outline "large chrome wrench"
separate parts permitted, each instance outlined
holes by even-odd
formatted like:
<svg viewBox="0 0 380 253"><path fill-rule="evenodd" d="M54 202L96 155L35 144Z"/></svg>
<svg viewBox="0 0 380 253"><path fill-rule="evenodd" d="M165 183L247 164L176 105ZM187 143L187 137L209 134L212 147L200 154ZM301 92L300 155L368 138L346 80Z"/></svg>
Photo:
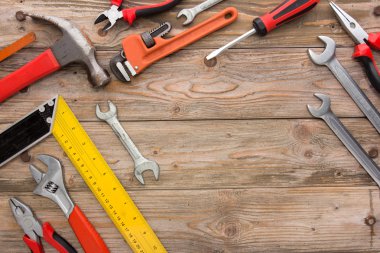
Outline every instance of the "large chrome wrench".
<svg viewBox="0 0 380 253"><path fill-rule="evenodd" d="M142 175L145 171L150 170L152 171L154 175L156 180L158 180L160 171L158 164L154 161L149 160L142 156L142 155L137 148L125 130L120 123L117 117L117 109L115 105L110 101L108 101L109 108L109 112L101 112L99 105L96 105L96 114L98 118L107 122L111 127L129 153L132 158L134 162L135 166L134 172L135 176L141 184L144 184L144 180Z"/></svg>
<svg viewBox="0 0 380 253"><path fill-rule="evenodd" d="M326 47L323 53L318 56L313 50L309 49L308 52L310 58L315 64L320 65L324 65L328 67L357 105L380 134L380 114L372 103L358 85L352 77L340 63L335 55L336 48L336 44L334 40L328 37L324 36L317 37L325 43Z"/></svg>
<svg viewBox="0 0 380 253"><path fill-rule="evenodd" d="M313 94L323 102L320 108L314 108L310 105L307 106L309 111L314 117L323 119L326 123L342 142L346 147L372 178L377 184L380 188L380 169L373 160L369 157L365 151L352 135L351 135L338 118L331 110L331 102L329 96L319 93Z"/></svg>
<svg viewBox="0 0 380 253"><path fill-rule="evenodd" d="M180 16L184 16L186 17L186 21L182 24L185 25L186 25L190 24L199 13L204 11L207 9L208 9L222 1L224 0L208 0L192 8L186 9L181 10L178 14L177 17L178 19Z"/></svg>

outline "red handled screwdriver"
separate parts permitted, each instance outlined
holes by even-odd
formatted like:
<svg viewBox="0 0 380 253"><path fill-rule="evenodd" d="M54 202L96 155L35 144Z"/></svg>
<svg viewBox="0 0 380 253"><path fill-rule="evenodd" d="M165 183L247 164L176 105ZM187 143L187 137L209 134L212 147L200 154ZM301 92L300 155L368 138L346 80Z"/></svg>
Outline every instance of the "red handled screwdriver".
<svg viewBox="0 0 380 253"><path fill-rule="evenodd" d="M309 11L318 4L320 0L286 0L270 12L260 17L253 20L253 29L249 31L232 41L226 45L216 50L209 54L206 58L208 60L212 59L242 40L256 33L257 33L261 36L265 36L269 32L282 25L304 14Z"/></svg>

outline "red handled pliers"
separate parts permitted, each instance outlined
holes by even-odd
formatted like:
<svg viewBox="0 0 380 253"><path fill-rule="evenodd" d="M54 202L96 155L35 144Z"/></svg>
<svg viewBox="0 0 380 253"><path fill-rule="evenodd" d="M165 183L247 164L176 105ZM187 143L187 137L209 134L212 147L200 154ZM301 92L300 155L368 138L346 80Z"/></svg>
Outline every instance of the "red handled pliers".
<svg viewBox="0 0 380 253"><path fill-rule="evenodd" d="M21 227L24 231L25 235L24 234L23 240L33 253L44 253L43 246L41 242L41 237L61 253L78 253L65 239L55 232L53 228L50 224L46 222L41 226L40 222L35 218L31 209L25 204L15 198L10 198L9 203L14 216L17 222Z"/></svg>
<svg viewBox="0 0 380 253"><path fill-rule="evenodd" d="M166 0L163 2L156 4L141 6L120 10L121 5L124 0L111 0L111 5L110 9L103 12L99 15L95 21L95 25L107 19L110 21L108 23L103 29L105 32L114 26L117 20L122 18L126 21L131 25L136 19L140 17L144 17L152 15L166 11L172 8L178 4L182 0Z"/></svg>
<svg viewBox="0 0 380 253"><path fill-rule="evenodd" d="M355 51L352 58L358 59L363 65L365 69L367 75L373 87L380 93L380 73L373 56L371 49L380 50L380 33L373 33L367 34L357 21L354 19L334 3L330 1L330 5L332 8L342 26L346 31L353 39L357 45L355 47Z"/></svg>

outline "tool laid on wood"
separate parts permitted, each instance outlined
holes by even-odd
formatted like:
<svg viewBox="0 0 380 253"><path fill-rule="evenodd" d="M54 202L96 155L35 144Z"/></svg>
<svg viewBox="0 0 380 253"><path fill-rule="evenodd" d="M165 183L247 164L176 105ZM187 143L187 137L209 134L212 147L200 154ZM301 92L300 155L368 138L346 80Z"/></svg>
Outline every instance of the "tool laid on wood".
<svg viewBox="0 0 380 253"><path fill-rule="evenodd" d="M63 37L50 48L36 58L19 69L0 80L0 102L2 102L9 97L13 95L17 92L38 80L73 62L81 63L87 69L89 81L91 82L94 87L101 87L109 83L110 79L109 74L98 63L95 56L95 48L90 44L88 39L70 22L64 19L56 17L24 13L24 15L37 19L45 20L57 26L63 33Z"/></svg>
<svg viewBox="0 0 380 253"><path fill-rule="evenodd" d="M361 89L352 77L340 63L336 57L335 53L336 49L336 44L334 40L328 37L324 36L319 36L319 39L325 43L326 47L324 51L321 55L317 55L313 50L309 49L308 52L310 58L315 64L320 65L324 65L328 67L357 105L366 116L380 134L380 114L376 108Z"/></svg>
<svg viewBox="0 0 380 253"><path fill-rule="evenodd" d="M27 246L28 246L32 253L44 253L43 246L40 238L42 238L52 246L60 253L77 253L74 247L70 244L54 230L50 223L46 222L41 226L40 222L37 220L32 211L28 206L19 200L15 198L10 198L9 203L10 207L15 218L20 227L24 230L25 235L23 236L23 240Z"/></svg>
<svg viewBox="0 0 380 253"><path fill-rule="evenodd" d="M102 120L107 122L111 127L129 153L133 160L135 165L135 169L134 172L135 176L141 184L144 184L144 179L142 174L146 171L151 170L154 175L156 180L158 180L160 171L159 165L154 161L145 158L142 155L122 126L119 121L117 117L117 109L115 105L110 101L108 101L109 108L109 112L101 112L99 105L96 105L96 114L98 118Z"/></svg>
<svg viewBox="0 0 380 253"><path fill-rule="evenodd" d="M36 40L36 36L34 32L31 32L29 33L18 40L14 42L10 45L0 50L0 62L1 62L18 51L27 46Z"/></svg>
<svg viewBox="0 0 380 253"><path fill-rule="evenodd" d="M91 253L95 252L102 253L110 253L105 243L96 230L88 220L84 213L81 210L78 205L74 204L68 194L63 181L63 176L62 167L58 159L48 155L39 155L37 158L46 165L47 165L48 169L47 173L43 173L35 165L30 165L29 168L33 177L37 183L37 185L33 193L48 198L57 203L64 213L68 220L70 225L79 241L83 249L87 253Z"/></svg>
<svg viewBox="0 0 380 253"><path fill-rule="evenodd" d="M254 28L222 47L214 51L207 56L206 59L209 60L216 57L226 50L248 37L257 33L261 36L265 36L269 32L282 25L304 14L309 11L318 4L320 0L286 0L283 2L272 11L260 17L253 20L253 24Z"/></svg>
<svg viewBox="0 0 380 253"><path fill-rule="evenodd" d="M363 65L365 69L367 75L373 87L380 93L380 73L375 61L371 48L378 50L380 50L380 33L373 33L367 34L357 21L354 19L334 3L330 1L330 5L342 26L351 37L357 45L355 47L355 51L352 58L358 59Z"/></svg>
<svg viewBox="0 0 380 253"><path fill-rule="evenodd" d="M202 38L230 24L236 20L238 15L237 8L229 7L201 23L171 38L167 39L162 38L162 35L168 32L168 23L165 23L150 33L147 33L130 35L123 40L122 42L123 50L110 61L110 68L118 79L125 82L130 80L129 74L130 75L134 76L141 73L145 69L157 61Z"/></svg>
<svg viewBox="0 0 380 253"><path fill-rule="evenodd" d="M129 245L134 253L161 253L166 251L158 238L136 206L124 188L102 156L62 97L58 96L53 98L41 105L35 110L13 125L0 134L0 167L29 148L35 145L52 133L58 142L97 199Z"/></svg>
<svg viewBox="0 0 380 253"><path fill-rule="evenodd" d="M346 147L372 178L376 182L379 187L380 185L380 170L374 161L370 158L362 147L348 131L341 122L336 115L332 112L330 107L331 103L329 96L320 93L316 93L315 96L321 100L322 104L319 108L315 108L310 105L307 106L309 111L314 117L323 119L326 123L342 142Z"/></svg>
<svg viewBox="0 0 380 253"><path fill-rule="evenodd" d="M108 19L108 22L103 29L105 32L111 28L115 25L117 20L123 19L131 25L137 18L150 16L156 14L169 10L177 5L182 0L166 0L160 3L151 5L141 6L131 8L127 8L120 10L123 0L111 0L111 8L99 14L95 21L95 25Z"/></svg>
<svg viewBox="0 0 380 253"><path fill-rule="evenodd" d="M224 0L206 0L206 1L192 8L188 9L183 9L178 13L177 18L181 18L179 17L184 16L186 17L186 21L182 24L185 25L187 25L191 23L198 14L206 10L219 3L223 1Z"/></svg>

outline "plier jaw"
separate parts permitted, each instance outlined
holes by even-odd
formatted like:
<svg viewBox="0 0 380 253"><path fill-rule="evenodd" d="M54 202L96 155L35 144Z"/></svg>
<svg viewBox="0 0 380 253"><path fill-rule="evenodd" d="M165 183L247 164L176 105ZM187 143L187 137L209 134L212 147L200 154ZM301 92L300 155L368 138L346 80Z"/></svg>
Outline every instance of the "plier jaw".
<svg viewBox="0 0 380 253"><path fill-rule="evenodd" d="M369 36L356 20L353 18L342 9L333 2L330 2L330 5L334 12L337 18L344 29L352 38L355 42L356 44L360 44L367 43L368 39Z"/></svg>
<svg viewBox="0 0 380 253"><path fill-rule="evenodd" d="M123 18L123 14L122 11L118 10L120 9L120 6L114 5L112 5L109 10L107 10L101 13L96 19L94 23L95 24L97 24L104 21L108 19L109 22L104 26L103 31L107 31L113 27L116 23L117 20Z"/></svg>
<svg viewBox="0 0 380 253"><path fill-rule="evenodd" d="M26 236L30 239L34 241L38 244L41 244L40 237L42 237L43 231L42 233L42 228L40 224L34 216L33 213L29 207L17 199L15 198L10 198L9 203L10 207L15 218L20 227L22 228Z"/></svg>

